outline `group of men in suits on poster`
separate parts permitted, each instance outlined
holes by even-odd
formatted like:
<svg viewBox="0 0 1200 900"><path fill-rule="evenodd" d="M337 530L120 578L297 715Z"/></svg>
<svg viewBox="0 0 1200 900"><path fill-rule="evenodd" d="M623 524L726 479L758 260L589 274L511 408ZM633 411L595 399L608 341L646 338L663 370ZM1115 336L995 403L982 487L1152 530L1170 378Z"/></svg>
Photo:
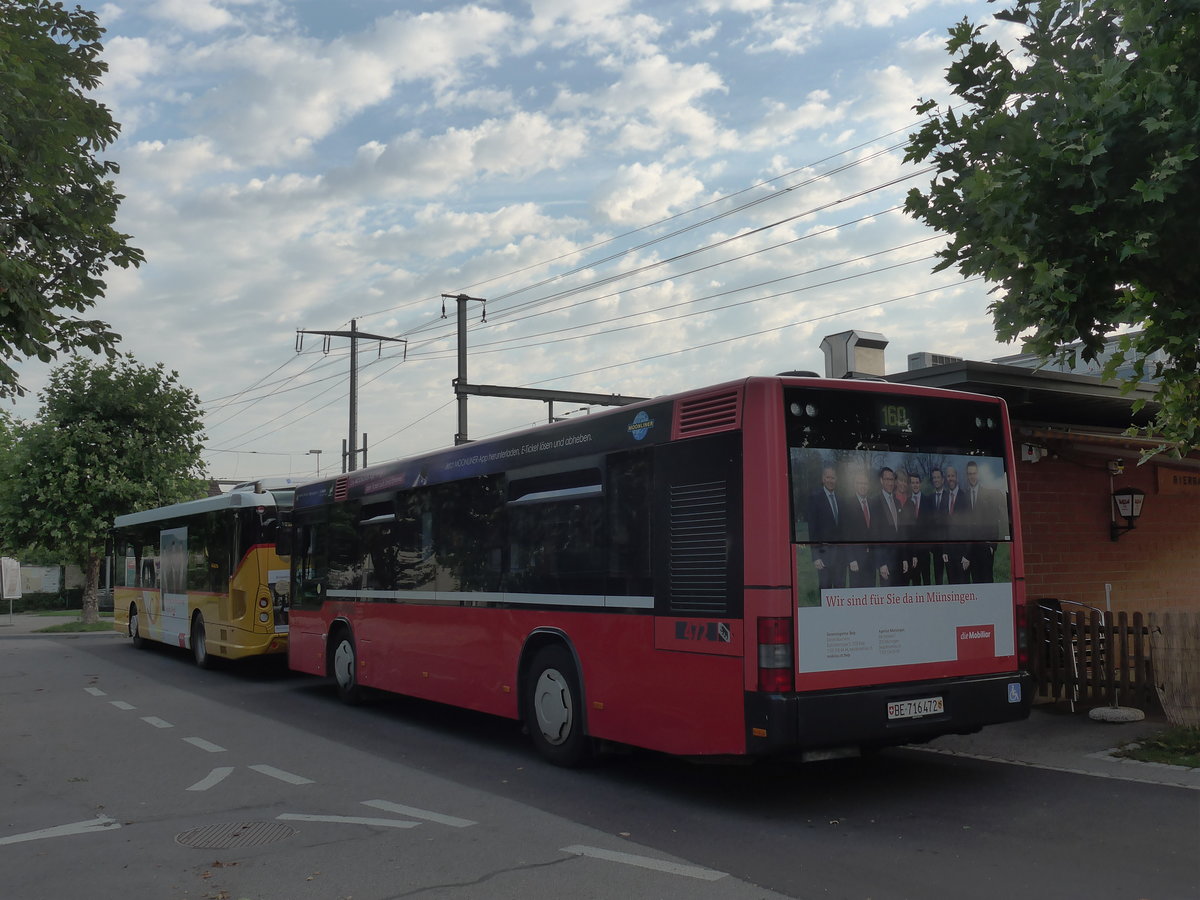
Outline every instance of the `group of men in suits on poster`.
<svg viewBox="0 0 1200 900"><path fill-rule="evenodd" d="M884 466L871 475L863 467L850 471L848 490L843 490L835 466L823 467L820 486L810 497L807 513L812 556L820 588L992 583L996 541L1007 534L1007 507L1004 493L980 485L978 463L968 460L961 483L957 466L931 469L928 490L924 490L921 476Z"/></svg>

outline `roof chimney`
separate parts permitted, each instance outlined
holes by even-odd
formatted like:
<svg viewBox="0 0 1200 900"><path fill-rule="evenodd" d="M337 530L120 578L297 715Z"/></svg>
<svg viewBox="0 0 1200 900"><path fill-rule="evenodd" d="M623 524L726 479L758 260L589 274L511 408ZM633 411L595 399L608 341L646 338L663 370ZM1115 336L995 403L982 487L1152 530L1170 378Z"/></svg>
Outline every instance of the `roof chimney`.
<svg viewBox="0 0 1200 900"><path fill-rule="evenodd" d="M826 378L882 378L885 374L884 351L889 342L882 334L853 330L824 337L820 345L825 355Z"/></svg>

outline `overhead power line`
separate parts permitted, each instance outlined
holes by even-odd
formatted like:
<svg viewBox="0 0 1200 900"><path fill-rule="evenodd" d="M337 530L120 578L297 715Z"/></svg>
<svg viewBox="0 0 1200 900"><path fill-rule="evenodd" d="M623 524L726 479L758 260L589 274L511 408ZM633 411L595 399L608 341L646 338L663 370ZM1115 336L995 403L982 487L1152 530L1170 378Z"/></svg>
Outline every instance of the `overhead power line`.
<svg viewBox="0 0 1200 900"><path fill-rule="evenodd" d="M502 301L510 301L554 282L561 282L585 271L607 265L670 240L678 240L681 236L784 196L794 196L798 191L894 152L905 144L894 142L861 157L781 188L779 184L817 167L888 139L914 126L906 126L782 174L640 227L552 258L518 268L474 283L471 287L494 283L607 246L615 246L631 237L677 222L682 225L662 234L556 274L504 292L489 298L489 317L499 324L509 325L573 309L627 292L731 264L812 236L808 235L779 243L635 286L586 298L580 296L657 268L671 266L703 253L821 212L877 191L885 190L923 173L915 172L873 187L842 196L808 210L669 257L663 260L613 275L608 275L517 303L503 305ZM333 374L299 385L296 380L311 372L320 371L332 363L321 359L314 360L295 376L270 380L297 357L292 357L241 391L206 402L217 404L208 415L229 414L212 423L209 427L220 427L266 400L284 394L308 391L328 381L333 383L286 412L243 432L238 436L251 435L256 439L264 434L263 427L303 408L311 409L311 403L335 389L343 376ZM536 345L536 338L584 329L595 329L585 336L596 337L633 327L649 327L649 322L639 326L606 327L642 315L652 315L653 311L627 313L592 323L522 335L473 347L481 352L502 352ZM452 336L452 332L442 326L440 319L431 319L397 334L421 338L413 343L419 350L413 355L422 359L445 358L432 346ZM708 215L693 223L682 223L686 217L770 188L769 192ZM384 368L371 381L392 371L399 363L392 364L393 357L381 353L381 358L365 365L364 369ZM384 314L426 302L425 297L364 314L364 317ZM687 303L698 303L721 296L724 292L691 299ZM870 217L862 217L835 227L847 227ZM759 288L771 282L764 282L731 291ZM701 313L695 312L665 320L669 321ZM675 303L662 308L675 309L685 304ZM875 215L881 215L899 208L894 206ZM717 312L730 307L722 306L705 312ZM554 303L576 297L571 303ZM734 305L756 302L753 298ZM336 398L318 408L337 402Z"/></svg>
<svg viewBox="0 0 1200 900"><path fill-rule="evenodd" d="M793 168L772 178L762 180L746 187L639 227L554 257L531 264L463 286L459 292L476 292L486 285L564 260L664 225L692 214L770 185L895 136L920 126L923 120L917 120L909 124L851 146L804 165ZM436 300L438 296L434 295L372 312L362 313L357 317L364 319ZM878 153L836 170L841 171L905 146L907 141L890 145ZM776 192L760 199L757 203L780 196L785 192Z"/></svg>

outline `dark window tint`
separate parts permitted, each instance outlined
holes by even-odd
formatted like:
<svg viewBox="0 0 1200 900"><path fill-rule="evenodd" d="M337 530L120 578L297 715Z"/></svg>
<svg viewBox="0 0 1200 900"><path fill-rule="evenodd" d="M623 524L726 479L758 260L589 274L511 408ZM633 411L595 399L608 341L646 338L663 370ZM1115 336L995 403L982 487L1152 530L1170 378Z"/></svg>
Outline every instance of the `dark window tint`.
<svg viewBox="0 0 1200 900"><path fill-rule="evenodd" d="M653 475L652 455L648 450L613 456L609 461L606 495L608 509L609 573L608 593L617 596L650 596L653 591L651 560Z"/></svg>
<svg viewBox="0 0 1200 900"><path fill-rule="evenodd" d="M227 590L230 571L229 558L233 539L225 523L232 523L232 519L220 513L210 513L191 517L187 521L187 590L219 593Z"/></svg>
<svg viewBox="0 0 1200 900"><path fill-rule="evenodd" d="M600 470L592 467L548 472L509 480L506 509L508 534L505 590L517 592L604 595L606 573L604 515L604 490Z"/></svg>

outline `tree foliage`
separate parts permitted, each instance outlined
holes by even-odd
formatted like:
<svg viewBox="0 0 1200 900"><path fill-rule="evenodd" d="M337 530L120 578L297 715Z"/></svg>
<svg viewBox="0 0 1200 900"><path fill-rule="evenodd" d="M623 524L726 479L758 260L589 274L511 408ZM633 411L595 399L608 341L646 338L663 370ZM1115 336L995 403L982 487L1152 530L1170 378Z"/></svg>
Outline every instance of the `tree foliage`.
<svg viewBox="0 0 1200 900"><path fill-rule="evenodd" d="M0 396L24 393L9 361L31 356L49 362L59 353L81 348L113 355L118 336L102 321L83 318L106 289L101 277L111 264L137 267L145 258L113 226L120 200L110 176L118 172L117 164L94 157L116 139L119 128L106 108L88 96L108 67L100 58L102 33L94 13L42 0L3 0L0 4Z"/></svg>
<svg viewBox="0 0 1200 900"><path fill-rule="evenodd" d="M39 418L32 423L8 422L3 432L6 452L0 463L0 540L7 547L36 546L61 552L67 560L81 564L88 576L84 600L85 622L96 607L96 579L108 532L117 516L202 496L202 427L199 398L161 365L147 368L124 356L99 364L77 357L54 370L42 395Z"/></svg>
<svg viewBox="0 0 1200 900"><path fill-rule="evenodd" d="M955 266L966 276L982 276L995 285L991 311L1001 340L1024 339L1028 349L1050 359L1076 341L1085 360L1095 359L1109 333L1132 326L1105 372L1110 378L1127 359L1135 365L1127 389L1148 374L1162 376L1157 396L1159 411L1151 430L1176 452L1200 447L1200 253L1195 230L1200 214L1200 0L1073 0L1017 0L995 17L1022 27L1021 54L1009 55L965 19L950 30L947 82L956 98L952 107L925 100L916 109L930 116L909 142L907 160L933 162L937 172L928 190L909 192L905 208L917 218L951 236L937 269ZM1164 350L1173 362L1149 372L1147 356Z"/></svg>

